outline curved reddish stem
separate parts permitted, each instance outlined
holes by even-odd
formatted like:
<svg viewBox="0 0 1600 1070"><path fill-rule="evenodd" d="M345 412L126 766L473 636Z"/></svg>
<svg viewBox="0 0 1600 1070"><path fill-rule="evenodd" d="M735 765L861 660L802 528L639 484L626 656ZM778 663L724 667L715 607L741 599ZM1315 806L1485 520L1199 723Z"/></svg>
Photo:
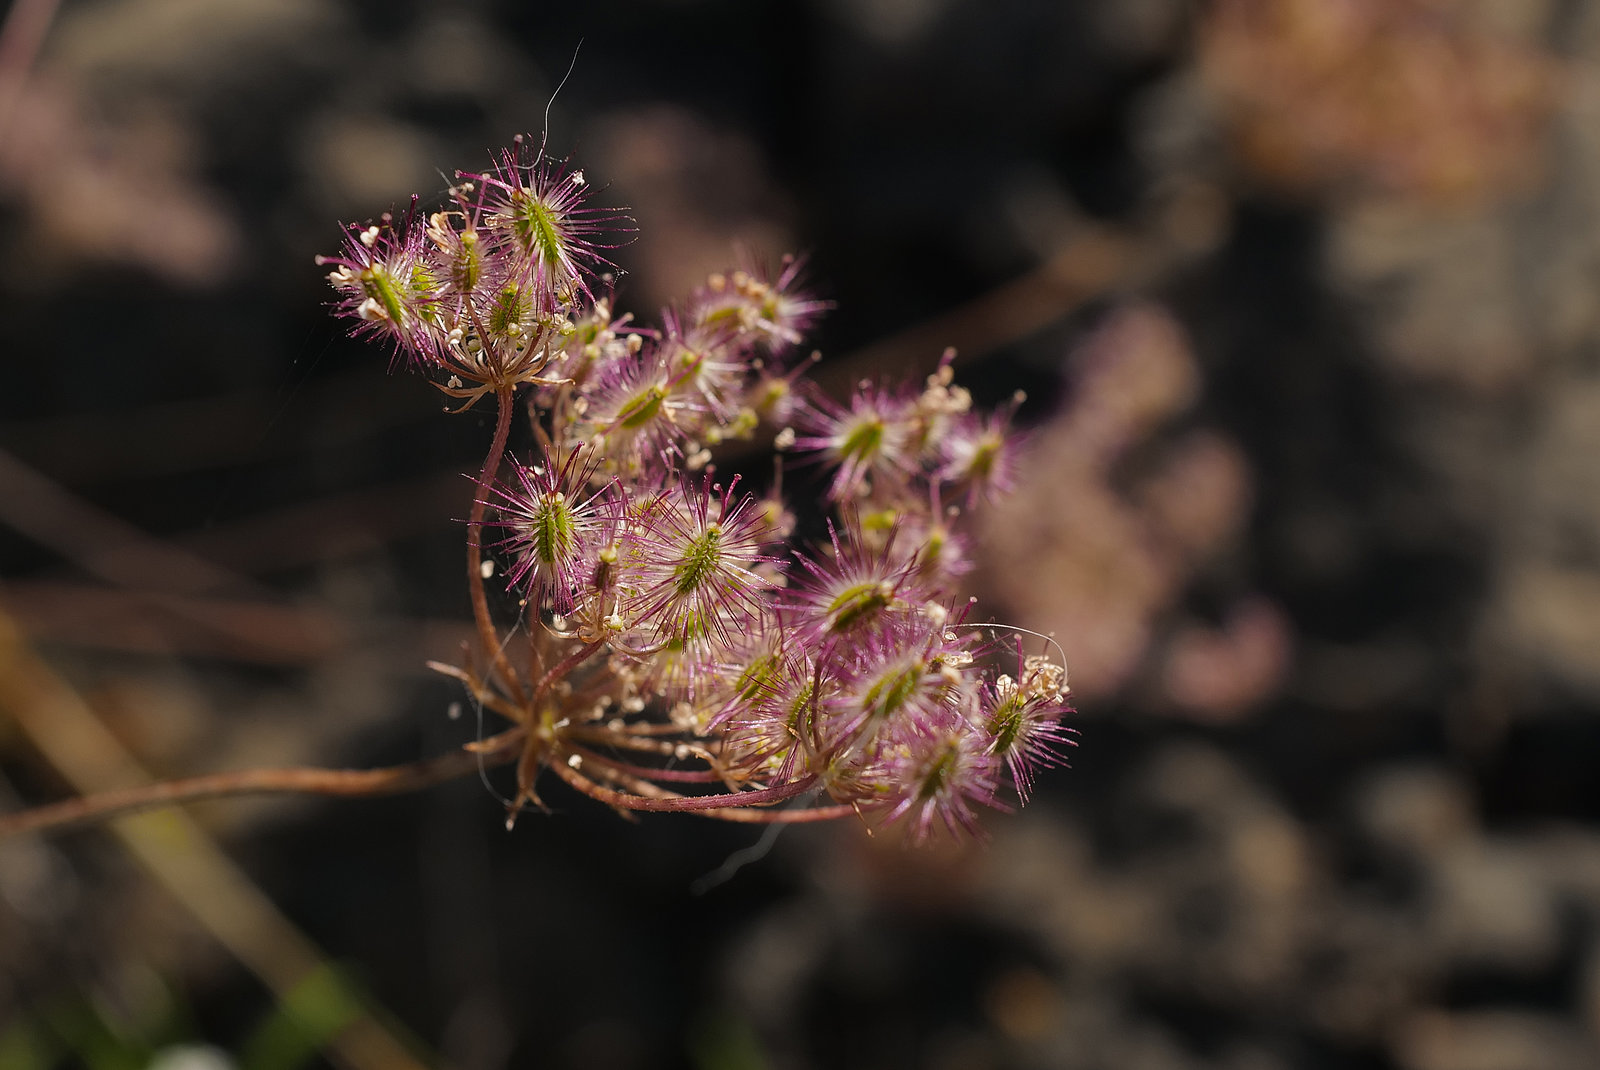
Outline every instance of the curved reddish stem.
<svg viewBox="0 0 1600 1070"><path fill-rule="evenodd" d="M535 708L551 686L602 648L605 644L598 642L584 644L578 649L571 652L542 676L534 688L530 708Z"/></svg>
<svg viewBox="0 0 1600 1070"><path fill-rule="evenodd" d="M602 787L560 761L550 765L560 777L577 790L597 800L622 809L655 811L674 810L725 821L744 823L805 823L838 819L856 814L855 808L848 805L780 810L718 804L712 807L686 808L664 804L695 802L700 800L665 793L661 798L649 798ZM733 798L750 800L759 793L745 792L726 796L704 796L699 799L708 800Z"/></svg>
<svg viewBox="0 0 1600 1070"><path fill-rule="evenodd" d="M585 762L593 762L640 780L688 783L722 783L725 778L710 770L662 769L639 766L614 759L585 748L574 748L574 752L580 755Z"/></svg>
<svg viewBox="0 0 1600 1070"><path fill-rule="evenodd" d="M472 607L480 639L498 677L520 702L524 697L521 680L506 657L489 611L482 570L482 524L487 505L486 494L498 472L508 439L513 410L513 391L508 388L496 391L497 421L493 440L478 479L481 493L474 498L468 522L467 570Z"/></svg>
<svg viewBox="0 0 1600 1070"><path fill-rule="evenodd" d="M525 729L519 725L468 748L409 764L369 770L345 770L310 768L255 769L211 774L88 795L15 813L0 814L0 839L25 832L54 829L86 821L118 816L139 810L211 798L249 794L277 794L290 793L348 797L396 794L432 786L477 770L482 765L500 765L512 760Z"/></svg>
<svg viewBox="0 0 1600 1070"><path fill-rule="evenodd" d="M766 789L701 796L685 796L664 791L660 797L649 797L612 791L604 788L578 773L562 761L554 761L549 764L562 778L579 790L609 804L633 810L667 812L713 811L730 807L766 806L792 798L807 791L818 778L813 774L791 782Z"/></svg>

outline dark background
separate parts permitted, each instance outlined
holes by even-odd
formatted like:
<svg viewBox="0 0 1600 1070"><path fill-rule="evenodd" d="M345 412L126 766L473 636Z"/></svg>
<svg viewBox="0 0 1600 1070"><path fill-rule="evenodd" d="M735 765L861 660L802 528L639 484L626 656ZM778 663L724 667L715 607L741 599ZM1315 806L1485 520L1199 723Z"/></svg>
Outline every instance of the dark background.
<svg viewBox="0 0 1600 1070"><path fill-rule="evenodd" d="M1014 498L978 524L982 613L1058 634L1073 668L1081 745L1020 813L990 815L988 842L911 851L851 824L792 830L724 885L699 884L758 834L684 816L625 820L559 788L507 833L498 801L474 780L390 800L211 803L192 812L270 901L337 966L332 992L273 993L164 888L183 874L182 845L141 864L103 827L0 844L0 1067L220 1066L371 1065L329 1041L350 1020L399 1035L425 1064L479 1067L1369 1068L1479 1070L1600 1066L1600 202L1600 5L1583 0L1076 0L847 0L577 4L323 0L66 0L0 116L0 612L118 743L157 777L275 764L377 765L445 751L473 735L456 690L422 662L456 657L469 609L459 576L464 513L489 430L484 414L444 417L435 391L341 334L315 254L335 250L339 227L441 189L519 132L541 132L637 221L619 299L644 319L736 256L807 252L814 287L837 305L815 334L824 382L929 371L946 343L961 349L960 378L985 405L1025 388L1032 444ZM0 799L7 810L74 793L66 722L17 714L48 689L15 657L0 670ZM242 941L272 950L272 930L245 924Z"/></svg>

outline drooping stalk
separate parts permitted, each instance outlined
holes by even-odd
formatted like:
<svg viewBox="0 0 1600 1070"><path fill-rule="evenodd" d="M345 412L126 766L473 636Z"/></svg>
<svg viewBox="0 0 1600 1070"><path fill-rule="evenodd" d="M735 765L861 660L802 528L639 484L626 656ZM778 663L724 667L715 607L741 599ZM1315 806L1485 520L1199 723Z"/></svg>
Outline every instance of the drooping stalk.
<svg viewBox="0 0 1600 1070"><path fill-rule="evenodd" d="M516 726L467 748L409 764L366 770L295 768L240 770L162 782L79 797L15 813L0 814L0 839L27 832L34 832L202 799L251 794L304 794L347 797L388 795L418 790L459 777L483 766L500 766L514 759L526 728Z"/></svg>

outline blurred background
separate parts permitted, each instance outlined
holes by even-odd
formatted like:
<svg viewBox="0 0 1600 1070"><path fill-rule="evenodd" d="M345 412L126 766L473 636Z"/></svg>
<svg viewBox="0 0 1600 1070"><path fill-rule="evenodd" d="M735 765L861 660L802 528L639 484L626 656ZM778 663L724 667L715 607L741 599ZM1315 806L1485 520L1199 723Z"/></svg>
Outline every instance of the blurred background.
<svg viewBox="0 0 1600 1070"><path fill-rule="evenodd" d="M436 391L340 335L314 255L337 247L339 222L368 219L549 121L550 143L638 220L619 301L644 319L736 255L801 251L834 311L816 335L824 383L928 371L948 344L980 403L1026 389L1030 444L1015 497L982 517L981 614L1057 633L1071 663L1082 745L1021 813L990 816L988 843L912 852L847 824L790 830L725 883L707 881L760 833L667 814L630 822L550 784L549 807L506 832L500 803L472 779L392 800L233 800L0 846L0 1068L578 1067L1223 1070L1582 1070L1600 1056L1600 0L628 0L598 5L456 0L12 0L0 52L0 809L158 777L267 765L376 765L451 750L478 731L457 690L422 663L457 656L470 614L460 577L463 518L488 432L483 414L444 418Z"/></svg>

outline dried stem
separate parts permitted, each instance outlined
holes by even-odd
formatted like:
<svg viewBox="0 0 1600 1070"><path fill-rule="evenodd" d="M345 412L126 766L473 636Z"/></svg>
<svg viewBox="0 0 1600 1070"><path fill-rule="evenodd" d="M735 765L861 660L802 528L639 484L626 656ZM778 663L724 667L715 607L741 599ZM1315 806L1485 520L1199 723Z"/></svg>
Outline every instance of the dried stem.
<svg viewBox="0 0 1600 1070"><path fill-rule="evenodd" d="M500 765L512 760L525 730L520 725L463 750L403 765L369 770L343 770L308 768L255 769L213 774L88 795L16 813L0 815L0 839L23 833L55 829L82 822L123 815L134 811L216 797L250 794L306 794L352 797L396 794L425 788L476 771L481 765Z"/></svg>

